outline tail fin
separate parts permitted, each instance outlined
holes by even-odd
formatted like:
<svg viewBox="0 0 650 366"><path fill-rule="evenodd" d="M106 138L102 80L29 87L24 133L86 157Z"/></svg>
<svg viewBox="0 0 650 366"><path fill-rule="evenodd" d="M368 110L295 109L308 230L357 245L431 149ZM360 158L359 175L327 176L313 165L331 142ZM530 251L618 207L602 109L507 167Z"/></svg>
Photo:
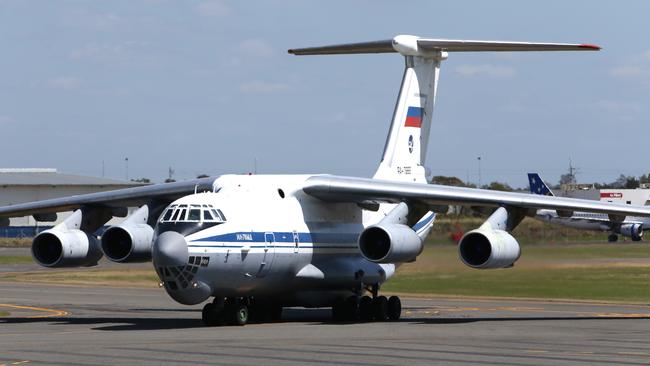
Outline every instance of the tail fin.
<svg viewBox="0 0 650 366"><path fill-rule="evenodd" d="M426 170L424 165L430 133L431 119L434 107L441 62L447 58L448 52L519 51L570 51L599 50L599 46L581 44L536 43L518 42L450 40L442 39L428 39L407 35L399 35L390 40L297 49L290 49L288 53L300 55L349 54L378 53L399 53L405 57L405 70L382 159L373 178L426 183Z"/></svg>
<svg viewBox="0 0 650 366"><path fill-rule="evenodd" d="M554 196L553 192L550 189L544 181L543 181L538 173L528 173L528 176L530 188L530 192L533 194L550 196Z"/></svg>

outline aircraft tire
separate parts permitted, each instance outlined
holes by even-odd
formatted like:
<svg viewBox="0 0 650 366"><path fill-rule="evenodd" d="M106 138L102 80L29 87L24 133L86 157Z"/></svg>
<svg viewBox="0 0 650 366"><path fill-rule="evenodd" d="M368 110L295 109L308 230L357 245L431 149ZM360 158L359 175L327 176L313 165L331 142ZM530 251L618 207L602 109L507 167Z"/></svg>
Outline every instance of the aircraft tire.
<svg viewBox="0 0 650 366"><path fill-rule="evenodd" d="M202 319L203 323L207 326L217 326L222 324L222 315L220 309L216 305L212 303L208 303L203 307L202 312Z"/></svg>
<svg viewBox="0 0 650 366"><path fill-rule="evenodd" d="M387 320L388 316L388 299L384 296L379 296L373 299L374 318L378 321L383 321Z"/></svg>
<svg viewBox="0 0 650 366"><path fill-rule="evenodd" d="M618 235L614 234L610 234L608 237L608 242L617 242L618 240Z"/></svg>
<svg viewBox="0 0 650 366"><path fill-rule="evenodd" d="M249 317L249 311L248 307L244 304L235 304L231 309L231 321L233 325L240 326L247 324Z"/></svg>
<svg viewBox="0 0 650 366"><path fill-rule="evenodd" d="M373 302L372 298L368 296L364 296L360 298L359 305L359 316L360 320L365 321L371 321L374 319Z"/></svg>
<svg viewBox="0 0 650 366"><path fill-rule="evenodd" d="M359 309L358 300L357 296L350 296L345 300L344 313L345 320L352 322L357 321L359 317Z"/></svg>
<svg viewBox="0 0 650 366"><path fill-rule="evenodd" d="M397 296L391 296L388 300L388 309L387 316L388 314L388 319L393 320L399 320L401 316L401 301L399 297Z"/></svg>

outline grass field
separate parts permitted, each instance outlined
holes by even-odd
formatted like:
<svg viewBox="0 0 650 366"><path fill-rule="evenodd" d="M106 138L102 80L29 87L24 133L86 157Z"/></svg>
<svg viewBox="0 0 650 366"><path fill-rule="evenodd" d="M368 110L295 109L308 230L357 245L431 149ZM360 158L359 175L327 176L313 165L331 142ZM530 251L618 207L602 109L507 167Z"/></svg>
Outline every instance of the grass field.
<svg viewBox="0 0 650 366"><path fill-rule="evenodd" d="M0 255L0 264L22 264L33 263L33 260L31 256L6 256Z"/></svg>
<svg viewBox="0 0 650 366"><path fill-rule="evenodd" d="M650 302L650 244L566 244L522 245L522 257L513 268L492 270L475 270L465 266L457 257L456 246L451 244L435 244L429 243L416 262L402 265L394 277L384 285L383 290L389 292L425 294L540 298L581 299L630 302ZM0 280L37 282L97 286L157 287L158 280L152 268L144 267L117 269L113 267L109 269L63 269L33 272L0 274ZM22 260L32 261L30 257L18 257Z"/></svg>
<svg viewBox="0 0 650 366"><path fill-rule="evenodd" d="M475 270L465 266L457 258L456 247L452 246L432 245L428 246L416 262L407 264L399 268L396 276L384 286L384 290L393 292L456 295L543 298L581 299L617 301L650 302L650 246L639 244L591 244L589 245L530 245L522 247L522 257L513 268L490 270Z"/></svg>
<svg viewBox="0 0 650 366"><path fill-rule="evenodd" d="M577 230L554 226L527 218L515 230L513 234L522 244L522 257L513 268L493 270L474 270L463 265L457 257L456 247L450 240L451 234L458 230L467 231L478 227L485 219L468 217L460 218L442 215L437 219L423 254L413 263L406 264L399 268L396 276L383 286L385 291L392 292L427 294L517 297L583 299L618 301L650 302L650 244L633 244L629 241L612 244L606 243L606 233ZM0 274L0 280L41 282L78 285L156 287L159 281L152 268L144 267L117 269L113 267L109 269L62 269L33 272ZM33 262L30 256L0 256L0 264L23 263ZM27 247L30 243L30 239L0 239L0 246Z"/></svg>

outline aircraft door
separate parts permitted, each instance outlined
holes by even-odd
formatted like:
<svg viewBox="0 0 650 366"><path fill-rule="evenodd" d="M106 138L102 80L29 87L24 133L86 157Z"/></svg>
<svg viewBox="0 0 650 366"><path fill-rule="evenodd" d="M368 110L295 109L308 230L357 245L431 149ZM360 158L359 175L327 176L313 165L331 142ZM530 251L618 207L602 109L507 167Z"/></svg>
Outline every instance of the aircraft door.
<svg viewBox="0 0 650 366"><path fill-rule="evenodd" d="M265 239L264 248L263 252L259 270L256 277L264 277L269 271L273 262L274 257L275 253L275 238L274 233L268 232L264 234Z"/></svg>

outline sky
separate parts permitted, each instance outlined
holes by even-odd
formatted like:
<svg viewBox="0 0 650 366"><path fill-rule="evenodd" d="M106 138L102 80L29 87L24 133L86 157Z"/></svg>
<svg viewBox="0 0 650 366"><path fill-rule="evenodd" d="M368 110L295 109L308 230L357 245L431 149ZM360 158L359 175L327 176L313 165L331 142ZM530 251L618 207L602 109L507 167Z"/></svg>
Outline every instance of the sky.
<svg viewBox="0 0 650 366"><path fill-rule="evenodd" d="M650 172L647 156L650 102L650 29L647 25L650 1L551 1L537 2L511 1L183 1L149 0L107 1L0 1L0 168L53 167L65 172L122 179L147 177L160 183L173 167L175 180L230 173L323 173L371 177L380 160L403 70L403 60L398 54L297 57L285 53L290 48L387 39L401 33L436 38L591 43L604 47L601 52L501 54L485 53L453 54L443 63L426 164L434 175L451 175L477 183L480 157L482 182L501 181L518 188L527 186L526 172L539 171L546 180L555 183L571 163L578 168L579 182L610 182L620 174L639 175Z"/></svg>

